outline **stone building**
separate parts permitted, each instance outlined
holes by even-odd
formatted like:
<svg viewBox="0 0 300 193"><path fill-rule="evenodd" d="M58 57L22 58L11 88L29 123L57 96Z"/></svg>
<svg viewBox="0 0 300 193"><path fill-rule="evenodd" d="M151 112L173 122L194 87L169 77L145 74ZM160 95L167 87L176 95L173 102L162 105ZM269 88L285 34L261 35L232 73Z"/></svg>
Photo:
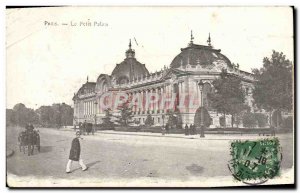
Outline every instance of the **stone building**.
<svg viewBox="0 0 300 193"><path fill-rule="evenodd" d="M168 67L164 67L161 71L151 73L147 70L146 65L141 63L136 59L134 50L130 42L129 47L125 54L126 58L120 63L116 65L111 75L105 74L100 74L95 82L91 82L87 81L74 95L73 99L74 103L74 124L85 121L100 124L105 114L103 106L107 107L103 101L111 100L110 103L115 100L113 98L121 92L126 94L130 99L134 98L139 100L141 104L132 106L135 123L143 125L149 113L154 121L154 125L164 125L168 119L168 112L176 111L181 120L183 126L193 124L196 110L201 104L207 108L212 119L212 123L211 128L220 126L219 119L221 115L211 109L206 95L213 90L211 82L219 77L222 69L226 69L228 73L233 74L241 78L243 86L246 92L246 103L251 107L253 107L252 103L253 77L251 73L240 70L238 66L232 64L230 60L222 54L220 49L215 49L212 45L210 35L207 41L208 45L200 45L194 44L192 33L191 39L187 46L174 58ZM231 118L228 114L226 117L226 125L231 126ZM198 86L200 80L204 85L201 92ZM112 109L113 114L118 114L117 108L108 107ZM146 102L150 93L152 102ZM154 101L153 96L159 99Z"/></svg>

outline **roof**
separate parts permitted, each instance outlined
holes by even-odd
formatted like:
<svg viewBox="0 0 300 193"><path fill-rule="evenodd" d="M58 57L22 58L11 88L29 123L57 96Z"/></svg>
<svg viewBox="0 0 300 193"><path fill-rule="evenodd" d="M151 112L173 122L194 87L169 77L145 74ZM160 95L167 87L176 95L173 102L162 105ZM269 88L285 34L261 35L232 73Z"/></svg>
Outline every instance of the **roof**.
<svg viewBox="0 0 300 193"><path fill-rule="evenodd" d="M95 91L96 83L97 82L86 82L86 83L82 85L76 94L74 95L72 100L74 100L78 98L78 95L83 95L89 93L91 93Z"/></svg>
<svg viewBox="0 0 300 193"><path fill-rule="evenodd" d="M212 65L216 61L225 63L229 66L231 66L231 62L230 61L227 57L220 53L222 51L219 49L213 49L212 46L199 45L191 43L188 47L184 48L181 49L181 53L176 56L173 60L170 65L171 68L178 68L187 66L189 63L191 66L195 66L199 64L202 66Z"/></svg>
<svg viewBox="0 0 300 193"><path fill-rule="evenodd" d="M134 58L125 58L124 61L119 64L118 63L112 73L112 76L115 76L128 75L128 77L132 77L131 78L143 75L149 75L149 71L147 69L144 64L142 64Z"/></svg>

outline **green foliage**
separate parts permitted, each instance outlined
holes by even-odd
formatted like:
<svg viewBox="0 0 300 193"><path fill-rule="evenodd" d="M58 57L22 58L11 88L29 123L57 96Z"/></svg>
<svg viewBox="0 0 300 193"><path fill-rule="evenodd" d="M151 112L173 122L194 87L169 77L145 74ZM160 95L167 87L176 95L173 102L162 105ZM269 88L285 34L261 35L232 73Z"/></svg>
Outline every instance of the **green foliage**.
<svg viewBox="0 0 300 193"><path fill-rule="evenodd" d="M252 128L253 127L257 126L257 120L255 114L250 112L248 112L244 114L243 117L243 126L246 127Z"/></svg>
<svg viewBox="0 0 300 193"><path fill-rule="evenodd" d="M282 52L280 53L273 50L271 58L264 57L263 62L263 67L259 69L253 69L253 73L257 81L254 85L255 87L253 91L253 96L255 103L257 107L265 109L269 111L276 109L281 109L290 111L292 108L293 93L292 76L292 62L288 60Z"/></svg>
<svg viewBox="0 0 300 193"><path fill-rule="evenodd" d="M248 108L248 106L244 104L245 98L245 94L243 89L242 88L241 80L238 77L228 74L226 70L222 70L221 75L220 73L220 78L214 80L212 84L213 84L215 92L209 93L208 96L209 99L212 103L212 108L218 111L219 113L235 115Z"/></svg>
<svg viewBox="0 0 300 193"><path fill-rule="evenodd" d="M209 127L210 126L212 121L211 122L211 118L206 108L204 107L199 107L196 112L195 114L194 121L195 127L200 128L201 124L201 113L203 113L203 118L204 118L203 122L206 127Z"/></svg>
<svg viewBox="0 0 300 193"><path fill-rule="evenodd" d="M24 104L20 103L14 106L13 109L7 109L7 122L10 124L24 126L29 123L34 124L38 124L42 126L57 126L59 127L63 125L72 125L73 123L73 109L71 106L64 104L66 103L58 104L54 104L51 106L42 106L38 109L34 111L33 109L27 108Z"/></svg>
<svg viewBox="0 0 300 193"><path fill-rule="evenodd" d="M39 121L42 126L53 127L53 126L58 127L69 125L72 125L73 123L73 108L70 106L64 103L60 104L54 104L51 106L42 106L38 109L35 111L38 113L39 117Z"/></svg>
<svg viewBox="0 0 300 193"><path fill-rule="evenodd" d="M145 125L148 126L152 126L154 123L152 116L149 114L148 113L146 120L145 121Z"/></svg>
<svg viewBox="0 0 300 193"><path fill-rule="evenodd" d="M33 109L27 108L24 104L20 103L18 104L16 104L7 116L7 121L8 121L12 124L18 125L21 126L25 126L27 123L36 124L38 123L38 116ZM9 116L11 117L8 117Z"/></svg>
<svg viewBox="0 0 300 193"><path fill-rule="evenodd" d="M182 127L182 121L180 112L178 110L176 111L169 111L167 114L168 118L168 122L166 123L168 124L170 128L177 129L181 129Z"/></svg>
<svg viewBox="0 0 300 193"><path fill-rule="evenodd" d="M114 123L111 121L113 116L111 113L111 109L109 108L104 110L105 114L105 117L102 118L103 121L102 126L107 129L113 129L114 127Z"/></svg>
<svg viewBox="0 0 300 193"><path fill-rule="evenodd" d="M279 127L282 123L283 119L282 121L282 115L280 110L275 110L272 114L272 120L271 118L272 126L277 127Z"/></svg>
<svg viewBox="0 0 300 193"><path fill-rule="evenodd" d="M289 117L284 118L282 123L282 127L285 129L293 129L293 117L291 116L287 116Z"/></svg>
<svg viewBox="0 0 300 193"><path fill-rule="evenodd" d="M221 116L220 118L219 116L219 122L221 127L225 127L226 125L226 121L225 116Z"/></svg>
<svg viewBox="0 0 300 193"><path fill-rule="evenodd" d="M116 121L119 125L123 126L127 126L132 123L133 123L132 119L133 115L132 112L132 108L129 103L129 101L128 101L126 102L125 102L120 106L118 108L120 115L116 116L117 120Z"/></svg>
<svg viewBox="0 0 300 193"><path fill-rule="evenodd" d="M268 119L266 115L261 113L254 113L254 115L258 125L258 127L266 127L268 122Z"/></svg>

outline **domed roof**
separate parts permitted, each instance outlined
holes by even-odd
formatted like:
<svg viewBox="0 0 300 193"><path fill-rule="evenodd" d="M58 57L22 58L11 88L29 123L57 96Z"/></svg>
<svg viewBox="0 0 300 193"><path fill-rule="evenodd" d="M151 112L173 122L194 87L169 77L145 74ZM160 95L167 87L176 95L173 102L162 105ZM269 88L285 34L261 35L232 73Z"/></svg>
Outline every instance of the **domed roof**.
<svg viewBox="0 0 300 193"><path fill-rule="evenodd" d="M131 50L131 40L129 44L129 48L126 52L126 58L119 64L117 64L112 73L112 75L116 80L118 84L122 83L126 83L136 77L144 76L145 75L149 75L149 72L145 66L145 64L141 64L140 62L136 60L135 56L135 52L132 48Z"/></svg>
<svg viewBox="0 0 300 193"><path fill-rule="evenodd" d="M209 45L208 46L202 45L198 45L193 43L192 39L188 46L189 47L183 48L181 49L181 53L176 56L173 60L170 65L171 68L177 68L184 67L189 64L189 65L194 66L200 64L201 67L206 66L213 66L215 62L220 63L226 64L230 67L231 66L231 62L230 61L227 57L220 53L222 51L219 49L214 49L211 45L210 38L210 36L208 41Z"/></svg>

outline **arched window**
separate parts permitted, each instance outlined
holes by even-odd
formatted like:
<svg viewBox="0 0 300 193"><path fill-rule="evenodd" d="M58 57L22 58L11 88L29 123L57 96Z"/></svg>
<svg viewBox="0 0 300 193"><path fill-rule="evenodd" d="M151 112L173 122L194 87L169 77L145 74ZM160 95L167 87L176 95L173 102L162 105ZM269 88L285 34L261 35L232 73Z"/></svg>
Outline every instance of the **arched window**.
<svg viewBox="0 0 300 193"><path fill-rule="evenodd" d="M108 88L107 90L107 85L105 81L102 86L102 92L107 92Z"/></svg>
<svg viewBox="0 0 300 193"><path fill-rule="evenodd" d="M126 76L123 76L118 79L118 84L123 85L121 84L126 84L130 81L129 80Z"/></svg>

